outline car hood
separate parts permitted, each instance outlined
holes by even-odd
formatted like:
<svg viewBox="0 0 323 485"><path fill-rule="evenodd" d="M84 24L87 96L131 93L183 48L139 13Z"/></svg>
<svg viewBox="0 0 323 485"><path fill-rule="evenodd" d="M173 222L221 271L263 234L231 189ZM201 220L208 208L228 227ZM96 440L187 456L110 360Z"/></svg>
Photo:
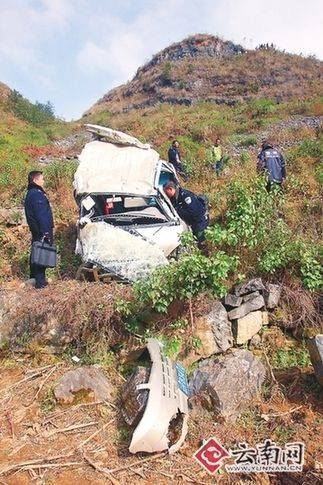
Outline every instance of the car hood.
<svg viewBox="0 0 323 485"><path fill-rule="evenodd" d="M132 282L149 275L155 267L168 264L168 261L160 247L145 239L134 230L126 230L101 221L99 222L91 222L87 224L81 229L79 235L80 251L83 261L96 264L114 275L119 277L124 280Z"/></svg>
<svg viewBox="0 0 323 485"><path fill-rule="evenodd" d="M101 141L94 141L86 144L79 157L80 162L74 177L74 185L76 196L79 195L93 193L112 193L146 196L157 195L155 184L156 175L160 164L160 158L158 153L154 150L150 148L141 149L136 146L123 146Z"/></svg>

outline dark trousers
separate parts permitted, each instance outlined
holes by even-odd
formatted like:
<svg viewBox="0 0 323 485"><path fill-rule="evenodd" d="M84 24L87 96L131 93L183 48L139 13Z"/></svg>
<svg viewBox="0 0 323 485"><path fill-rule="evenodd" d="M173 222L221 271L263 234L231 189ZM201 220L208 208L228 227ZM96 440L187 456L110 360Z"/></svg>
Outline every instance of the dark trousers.
<svg viewBox="0 0 323 485"><path fill-rule="evenodd" d="M191 226L192 230L194 236L197 241L197 246L198 244L199 249L204 249L204 248L206 244L205 230L208 226L208 218L204 219L198 223L194 224Z"/></svg>
<svg viewBox="0 0 323 485"><path fill-rule="evenodd" d="M34 278L36 283L35 286L38 289L42 288L46 286L46 280L45 273L46 269L45 267L34 264L31 263L31 253L30 255L30 261L29 259L30 267L30 278ZM31 246L31 250L32 252L32 248Z"/></svg>
<svg viewBox="0 0 323 485"><path fill-rule="evenodd" d="M219 176L223 169L224 161L222 157L220 160L219 160L214 163L213 167L215 171L217 176Z"/></svg>

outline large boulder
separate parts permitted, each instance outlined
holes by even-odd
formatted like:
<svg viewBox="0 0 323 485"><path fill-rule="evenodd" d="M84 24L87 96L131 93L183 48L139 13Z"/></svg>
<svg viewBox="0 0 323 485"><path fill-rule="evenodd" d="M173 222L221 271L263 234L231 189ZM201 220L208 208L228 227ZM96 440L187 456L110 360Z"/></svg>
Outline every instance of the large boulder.
<svg viewBox="0 0 323 485"><path fill-rule="evenodd" d="M283 288L279 285L268 283L264 292L263 293L266 306L269 309L273 309L277 307L279 303L280 298L282 289Z"/></svg>
<svg viewBox="0 0 323 485"><path fill-rule="evenodd" d="M307 339L307 346L309 351L310 357L318 381L323 387L323 334L318 334L313 338Z"/></svg>
<svg viewBox="0 0 323 485"><path fill-rule="evenodd" d="M200 345L197 346L196 353L201 357L208 357L214 354L224 352L233 346L233 336L230 322L227 315L227 312L221 302L215 300L210 303L208 309L207 313L196 318L194 326L194 336L200 341Z"/></svg>
<svg viewBox="0 0 323 485"><path fill-rule="evenodd" d="M233 322L233 332L235 339L236 344L239 345L243 344L249 341L252 337L258 333L262 326L267 321L266 316L262 316L268 312L256 311L250 313L247 315L234 321Z"/></svg>
<svg viewBox="0 0 323 485"><path fill-rule="evenodd" d="M209 359L202 362L193 374L189 384L193 401L197 400L220 416L227 418L234 417L246 407L250 401L260 390L266 376L265 366L250 351L239 349L235 349L229 354L214 359Z"/></svg>
<svg viewBox="0 0 323 485"><path fill-rule="evenodd" d="M239 319L252 312L260 309L264 307L265 303L264 299L262 295L260 295L247 301L237 308L236 308L232 310L228 313L228 316L230 320Z"/></svg>
<svg viewBox="0 0 323 485"><path fill-rule="evenodd" d="M62 376L54 389L54 394L57 401L64 404L73 403L76 394L81 391L88 392L90 397L91 397L96 401L105 401L111 399L113 392L113 388L109 381L101 369L95 366L83 366L69 371Z"/></svg>
<svg viewBox="0 0 323 485"><path fill-rule="evenodd" d="M237 296L241 296L257 291L263 291L266 289L262 282L261 278L255 278L248 281L235 286L233 290L234 294Z"/></svg>

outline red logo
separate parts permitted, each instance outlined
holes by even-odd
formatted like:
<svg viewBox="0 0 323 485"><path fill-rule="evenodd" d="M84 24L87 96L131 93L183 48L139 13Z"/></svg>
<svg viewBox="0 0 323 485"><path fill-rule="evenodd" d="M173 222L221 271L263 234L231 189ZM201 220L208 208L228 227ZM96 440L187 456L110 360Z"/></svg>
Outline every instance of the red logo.
<svg viewBox="0 0 323 485"><path fill-rule="evenodd" d="M200 465L204 468L211 474L215 474L217 470L221 467L223 458L230 456L226 449L221 446L214 438L210 438L206 443L199 448L193 456L198 461Z"/></svg>

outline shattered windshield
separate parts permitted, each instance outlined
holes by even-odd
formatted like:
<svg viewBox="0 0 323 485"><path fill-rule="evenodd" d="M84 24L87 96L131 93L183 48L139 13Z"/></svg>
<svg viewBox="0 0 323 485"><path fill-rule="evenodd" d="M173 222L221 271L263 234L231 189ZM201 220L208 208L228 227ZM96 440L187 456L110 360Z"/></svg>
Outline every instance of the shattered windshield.
<svg viewBox="0 0 323 485"><path fill-rule="evenodd" d="M103 221L92 223L88 223L82 230L82 251L84 260L96 264L127 281L134 281L140 278L146 277L155 267L167 264L167 259L159 246L150 242L127 231L109 224Z"/></svg>

